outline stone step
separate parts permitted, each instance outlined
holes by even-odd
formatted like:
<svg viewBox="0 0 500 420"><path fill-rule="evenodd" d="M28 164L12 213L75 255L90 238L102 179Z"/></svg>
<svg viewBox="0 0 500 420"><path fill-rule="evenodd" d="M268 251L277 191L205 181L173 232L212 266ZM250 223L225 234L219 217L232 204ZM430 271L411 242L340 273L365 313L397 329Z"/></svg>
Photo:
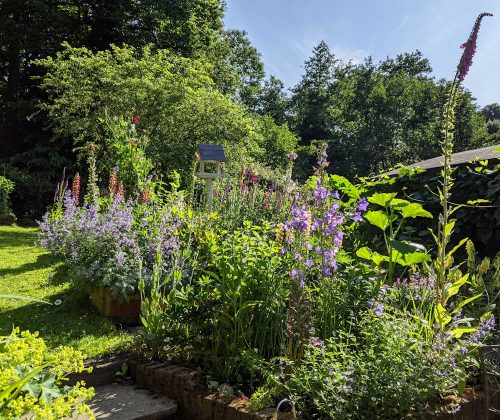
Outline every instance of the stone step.
<svg viewBox="0 0 500 420"><path fill-rule="evenodd" d="M165 397L158 396L148 391L129 384L113 383L114 384L103 385L95 387L95 395L89 405L96 419L121 420L153 420L174 419L177 411L177 404L173 401ZM73 416L73 420L88 420L88 416L84 415Z"/></svg>

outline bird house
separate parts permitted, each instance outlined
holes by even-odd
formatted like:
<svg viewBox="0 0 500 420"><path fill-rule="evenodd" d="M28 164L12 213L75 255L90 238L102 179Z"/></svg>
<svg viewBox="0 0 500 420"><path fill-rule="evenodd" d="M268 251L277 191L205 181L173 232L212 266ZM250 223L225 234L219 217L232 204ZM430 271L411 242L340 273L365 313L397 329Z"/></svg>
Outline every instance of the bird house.
<svg viewBox="0 0 500 420"><path fill-rule="evenodd" d="M199 170L195 175L198 177L206 180L207 208L210 212L212 210L213 194L213 180L223 178L227 175L222 173L222 165L226 160L226 158L223 146L212 144L200 144L198 149L199 165ZM208 164L215 164L215 172L206 172Z"/></svg>
<svg viewBox="0 0 500 420"><path fill-rule="evenodd" d="M201 178L212 178L212 179L225 177L222 173L222 165L226 160L226 158L223 146L219 145L211 144L201 144L198 149L199 163L199 172L196 173L197 176ZM208 164L215 164L216 169L215 173L205 171Z"/></svg>

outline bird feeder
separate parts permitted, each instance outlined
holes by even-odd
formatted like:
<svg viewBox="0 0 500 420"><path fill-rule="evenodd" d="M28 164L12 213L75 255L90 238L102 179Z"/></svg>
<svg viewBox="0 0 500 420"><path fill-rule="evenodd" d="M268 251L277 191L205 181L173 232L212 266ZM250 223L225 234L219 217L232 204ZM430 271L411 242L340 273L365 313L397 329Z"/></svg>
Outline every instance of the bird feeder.
<svg viewBox="0 0 500 420"><path fill-rule="evenodd" d="M200 144L198 149L199 165L199 171L195 173L197 177L206 180L207 210L212 211L213 195L213 180L226 177L226 175L222 173L222 165L226 160L226 158L223 146L212 144ZM206 172L206 164L215 164L215 168L216 172Z"/></svg>

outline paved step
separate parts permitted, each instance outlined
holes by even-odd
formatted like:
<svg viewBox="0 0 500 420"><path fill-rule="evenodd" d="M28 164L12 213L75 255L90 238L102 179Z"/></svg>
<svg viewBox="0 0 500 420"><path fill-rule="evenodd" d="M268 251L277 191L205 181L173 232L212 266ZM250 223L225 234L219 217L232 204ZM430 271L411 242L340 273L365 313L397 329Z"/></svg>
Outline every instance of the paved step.
<svg viewBox="0 0 500 420"><path fill-rule="evenodd" d="M114 384L103 385L95 387L95 396L89 404L96 419L119 420L151 420L174 419L177 409L177 404L168 398L156 396L150 392L129 384L112 383ZM73 418L76 420L88 420L88 416L79 415Z"/></svg>

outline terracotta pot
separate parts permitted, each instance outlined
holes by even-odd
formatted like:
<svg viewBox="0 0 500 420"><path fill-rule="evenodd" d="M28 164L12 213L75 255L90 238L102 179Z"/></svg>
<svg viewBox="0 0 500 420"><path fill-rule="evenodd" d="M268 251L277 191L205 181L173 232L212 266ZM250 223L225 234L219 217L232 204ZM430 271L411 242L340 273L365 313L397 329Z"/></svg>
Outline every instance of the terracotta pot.
<svg viewBox="0 0 500 420"><path fill-rule="evenodd" d="M138 319L140 312L140 306L141 302L139 294L130 297L128 302L123 302L113 298L107 288L100 287L98 288L94 288L89 291L90 299L92 303L97 309L101 315L119 320L131 320Z"/></svg>

